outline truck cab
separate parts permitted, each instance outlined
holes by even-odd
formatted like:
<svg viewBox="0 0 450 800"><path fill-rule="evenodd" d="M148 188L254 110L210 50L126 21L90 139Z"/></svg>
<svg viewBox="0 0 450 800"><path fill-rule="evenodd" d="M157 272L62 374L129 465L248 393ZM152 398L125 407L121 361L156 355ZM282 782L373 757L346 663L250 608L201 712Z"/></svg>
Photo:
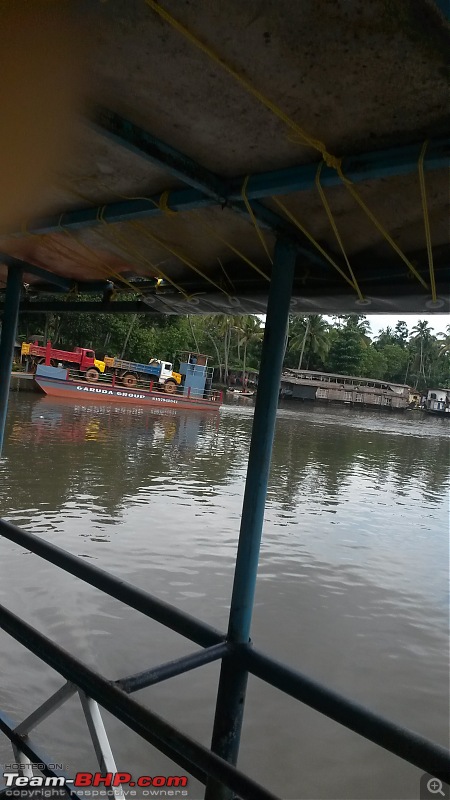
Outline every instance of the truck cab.
<svg viewBox="0 0 450 800"><path fill-rule="evenodd" d="M80 371L86 371L91 368L97 369L102 374L105 370L105 362L96 359L95 353L92 349L80 348L78 347L74 349L74 353L78 353L81 355L80 366Z"/></svg>
<svg viewBox="0 0 450 800"><path fill-rule="evenodd" d="M158 360L160 359L153 359L148 363L152 366L160 367L160 383L164 383L168 378L172 379L180 373L173 373L173 364L169 362ZM180 378L181 381L181 375Z"/></svg>

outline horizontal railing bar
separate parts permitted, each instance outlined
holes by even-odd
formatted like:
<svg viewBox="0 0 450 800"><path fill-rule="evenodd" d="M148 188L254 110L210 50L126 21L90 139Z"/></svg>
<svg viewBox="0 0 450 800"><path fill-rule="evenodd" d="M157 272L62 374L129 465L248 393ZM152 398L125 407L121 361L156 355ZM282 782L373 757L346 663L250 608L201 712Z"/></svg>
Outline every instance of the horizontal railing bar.
<svg viewBox="0 0 450 800"><path fill-rule="evenodd" d="M443 747L379 715L283 664L248 646L239 647L243 665L250 673L362 736L414 765L423 771L432 774L441 779L445 776L450 780L450 752Z"/></svg>
<svg viewBox="0 0 450 800"><path fill-rule="evenodd" d="M204 784L209 775L232 790L243 800L281 800L279 798L240 772L227 762L190 737L180 731L153 712L139 704L115 685L75 658L0 604L0 627L69 681L75 684L114 716Z"/></svg>
<svg viewBox="0 0 450 800"><path fill-rule="evenodd" d="M27 737L22 738L16 731L16 725L7 714L0 710L0 729L7 737L24 755L30 759L33 764L41 764L40 772L47 777L63 777L67 780L70 776L67 773L61 770L48 767L49 763L55 763L54 759L50 759L34 742ZM74 800L82 800L85 796L82 789L77 790L73 789L69 785L64 787L68 797ZM5 788L0 791L0 798L5 791ZM12 789L6 789L10 793Z"/></svg>
<svg viewBox="0 0 450 800"><path fill-rule="evenodd" d="M227 655L229 651L229 646L225 641L213 646L182 657L130 676L115 681L116 685L127 693L132 693L139 690L161 682L175 676L180 675L198 667L211 663Z"/></svg>
<svg viewBox="0 0 450 800"><path fill-rule="evenodd" d="M95 566L91 565L53 544L48 542L33 534L24 531L0 518L0 535L30 550L40 557L140 612L203 647L207 647L225 641L225 635L173 606Z"/></svg>

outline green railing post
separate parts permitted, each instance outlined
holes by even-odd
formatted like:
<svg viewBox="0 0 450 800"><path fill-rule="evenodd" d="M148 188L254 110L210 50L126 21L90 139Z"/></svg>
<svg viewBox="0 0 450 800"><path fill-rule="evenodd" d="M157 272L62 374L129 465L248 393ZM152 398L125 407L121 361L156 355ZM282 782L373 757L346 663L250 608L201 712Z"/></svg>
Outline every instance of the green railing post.
<svg viewBox="0 0 450 800"><path fill-rule="evenodd" d="M276 243L269 295L259 378L247 472L242 514L229 621L228 640L232 645L238 646L249 641L265 506L279 394L280 380L284 355L292 287L297 253L294 244L288 240L280 239ZM235 765L238 755L247 679L247 671L239 665L239 658L223 658L220 676L212 741L212 750ZM209 781L204 800L230 800L233 795L229 790L213 781Z"/></svg>

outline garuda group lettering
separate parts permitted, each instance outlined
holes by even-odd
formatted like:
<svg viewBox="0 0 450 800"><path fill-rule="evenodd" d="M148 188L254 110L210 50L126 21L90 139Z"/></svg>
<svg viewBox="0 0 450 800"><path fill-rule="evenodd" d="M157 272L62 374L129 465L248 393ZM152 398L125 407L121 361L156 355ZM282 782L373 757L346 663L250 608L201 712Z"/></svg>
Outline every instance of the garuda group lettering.
<svg viewBox="0 0 450 800"><path fill-rule="evenodd" d="M98 394L111 395L119 397L128 397L133 398L144 399L147 395L136 393L116 391L105 389L98 388L94 387L90 387L76 386L77 390L80 391L94 393Z"/></svg>

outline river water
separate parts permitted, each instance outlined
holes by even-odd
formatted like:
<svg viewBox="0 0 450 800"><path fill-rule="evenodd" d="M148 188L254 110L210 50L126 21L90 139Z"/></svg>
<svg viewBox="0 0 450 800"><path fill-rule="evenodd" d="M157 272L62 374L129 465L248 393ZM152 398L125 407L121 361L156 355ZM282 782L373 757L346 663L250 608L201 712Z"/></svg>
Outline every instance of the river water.
<svg viewBox="0 0 450 800"><path fill-rule="evenodd" d="M414 413L396 414L293 404L279 410L252 633L256 646L388 717L444 744L448 742L448 424ZM0 461L0 514L9 520L222 629L226 629L253 409L231 404L217 414L167 410L111 409L13 393L4 456ZM282 798L419 798L420 771L251 677L249 687L239 766ZM7 541L0 539L0 601L77 657L114 679L198 649L182 638ZM210 738L219 665L213 664L137 693L135 697L208 746ZM0 630L0 707L19 721L62 684L61 678ZM93 768L95 763L79 703L74 698L37 729L35 739L72 773ZM119 769L136 774L183 774L166 759L105 712L105 722ZM0 762L11 760L9 744L0 734ZM199 785L190 781L190 800L203 797Z"/></svg>

